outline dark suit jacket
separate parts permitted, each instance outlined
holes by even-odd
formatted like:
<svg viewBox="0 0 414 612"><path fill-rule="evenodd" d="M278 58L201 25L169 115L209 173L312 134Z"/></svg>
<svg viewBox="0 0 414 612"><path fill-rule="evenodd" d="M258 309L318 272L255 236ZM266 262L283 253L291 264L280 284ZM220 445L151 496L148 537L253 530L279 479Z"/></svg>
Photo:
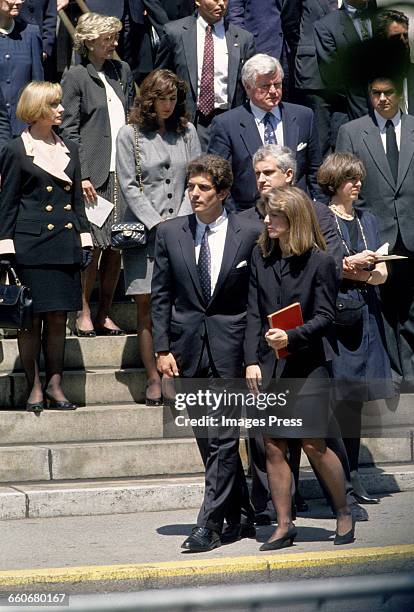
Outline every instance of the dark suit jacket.
<svg viewBox="0 0 414 612"><path fill-rule="evenodd" d="M407 75L408 103L408 112L410 115L414 115L414 64L410 62Z"/></svg>
<svg viewBox="0 0 414 612"><path fill-rule="evenodd" d="M195 214L161 223L157 230L154 271L151 296L154 351L171 351L183 376L189 377L194 376L203 345L203 337L207 335L213 361L220 377L238 377L242 374L243 358L243 347L250 259L252 250L261 229L260 225L229 214L226 238L221 269L214 293L207 304L203 299L195 257L195 241L196 221ZM241 267L236 267L243 262L247 263Z"/></svg>
<svg viewBox="0 0 414 612"><path fill-rule="evenodd" d="M80 233L89 233L89 223L86 217L81 187L78 147L69 141L64 141L69 150L70 160L65 172L72 180L71 184L55 177L42 168L34 165L32 156L27 155L21 136L11 141L3 151L0 160L0 171L2 178L2 188L0 192L0 240L9 239L13 240L18 264L34 265L55 264L79 264L81 260L81 250ZM46 204L52 205L52 210L46 210Z"/></svg>
<svg viewBox="0 0 414 612"><path fill-rule="evenodd" d="M370 103L367 91L369 68L365 63L364 48L370 44L361 42L352 20L343 8L339 10L332 12L316 22L314 26L314 33L317 59L321 76L325 87L333 92L341 94L345 99L349 119L355 119L368 113L370 109Z"/></svg>
<svg viewBox="0 0 414 612"><path fill-rule="evenodd" d="M82 179L89 179L95 188L99 187L108 179L111 155L111 140L110 125L105 88L93 65L86 61L83 65L72 66L64 75L62 81L62 88L63 92L62 103L65 109L61 130L63 136L78 144L81 164ZM135 92L132 74L126 63L112 60L104 63L103 69L108 80L122 102L126 113L132 104Z"/></svg>
<svg viewBox="0 0 414 612"><path fill-rule="evenodd" d="M234 176L234 180L230 198L228 198L228 206L235 210L245 209L253 206L259 195L257 189L252 160L254 154L263 144L253 115L250 109L250 105L246 104L215 117L211 126L211 136L208 152L220 155L231 162ZM312 197L321 199L320 192L316 179L316 174L321 162L319 141L312 111L304 106L287 103L280 103L283 124L284 144L295 152L297 164L296 183L298 187L309 190Z"/></svg>
<svg viewBox="0 0 414 612"><path fill-rule="evenodd" d="M334 216L328 206L317 201L313 201L314 210L322 233L325 239L328 253L334 258L336 265L338 280L342 280L343 245L339 237ZM245 210L239 213L239 216L257 221L263 222L263 218L256 205L256 207Z"/></svg>
<svg viewBox="0 0 414 612"><path fill-rule="evenodd" d="M229 0L228 11L228 18L235 25L245 29L254 35L257 52L268 54L281 60L283 67L288 68L289 55L294 54L299 38L299 28L301 9L301 0Z"/></svg>
<svg viewBox="0 0 414 612"><path fill-rule="evenodd" d="M122 19L125 10L125 6L129 5L130 14L133 21L142 24L144 23L144 0L86 0L86 4L91 11L116 17Z"/></svg>
<svg viewBox="0 0 414 612"><path fill-rule="evenodd" d="M295 83L297 88L311 90L320 90L325 88L320 76L316 53L314 38L314 23L318 20L328 15L331 11L329 4L329 0L303 0L300 27L300 36L295 59Z"/></svg>
<svg viewBox="0 0 414 612"><path fill-rule="evenodd" d="M0 88L0 152L7 143L8 143L12 136L11 131L10 121L5 101Z"/></svg>
<svg viewBox="0 0 414 612"><path fill-rule="evenodd" d="M246 365L259 364L262 371L263 388L266 388L273 376L276 360L275 352L269 346L264 337L269 328L267 315L296 302L301 303L304 325L288 331L288 349L292 356L287 361L295 360L298 366L296 375L306 377L306 372L326 362L323 338L328 335L335 317L335 305L337 293L337 280L334 260L329 254L315 249L300 256L294 256L287 258L285 266L279 252L265 260L256 246L252 255L244 352Z"/></svg>
<svg viewBox="0 0 414 612"><path fill-rule="evenodd" d="M406 249L414 253L414 117L403 113L401 121L401 142L399 160L398 180L396 186L391 173L378 128L372 117L368 115L343 125L338 132L336 150L356 154L362 161L366 170L366 177L363 182L357 205L371 210L377 217L381 242L390 242L390 251L394 248L399 231Z"/></svg>
<svg viewBox="0 0 414 612"><path fill-rule="evenodd" d="M16 109L18 97L23 87L33 80L44 80L42 61L42 43L38 26L27 23L20 19L16 19L13 31L8 35L0 38L0 85L10 119L13 135L19 135L27 125L16 118Z"/></svg>
<svg viewBox="0 0 414 612"><path fill-rule="evenodd" d="M57 7L56 0L25 0L20 12L20 16L27 22L32 24L36 24L39 26L42 37L43 45L43 52L50 56L56 39L57 11Z"/></svg>
<svg viewBox="0 0 414 612"><path fill-rule="evenodd" d="M195 10L195 0L143 0L147 11L148 17L152 25L156 30L159 36L161 37L163 33L163 28L168 22L177 20L191 15Z"/></svg>
<svg viewBox="0 0 414 612"><path fill-rule="evenodd" d="M197 21L196 16L190 16L165 25L155 61L155 68L168 68L189 84L189 91L187 95L187 109L193 122L194 121L197 108L197 91L198 79L197 56ZM252 56L255 52L253 35L231 24L225 24L227 45L229 53L228 66L228 97L229 109L242 104L245 96L243 87L241 83L241 70L244 62Z"/></svg>

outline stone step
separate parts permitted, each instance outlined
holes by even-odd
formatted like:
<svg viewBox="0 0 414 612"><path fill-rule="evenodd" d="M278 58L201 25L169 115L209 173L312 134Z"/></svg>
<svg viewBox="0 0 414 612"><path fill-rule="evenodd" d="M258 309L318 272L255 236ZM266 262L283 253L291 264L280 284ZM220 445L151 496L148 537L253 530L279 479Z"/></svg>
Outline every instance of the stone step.
<svg viewBox="0 0 414 612"><path fill-rule="evenodd" d="M11 519L38 518L64 516L90 516L108 514L119 514L192 508L197 509L201 504L204 487L204 479L202 475L191 476L102 481L103 480L39 483L13 483L8 486L0 487L0 519ZM360 470L361 479L370 493L387 495L400 491L409 491L414 489L414 463L390 466L382 465ZM302 492L306 499L321 498L321 491L315 477L312 472L302 471L300 479Z"/></svg>
<svg viewBox="0 0 414 612"><path fill-rule="evenodd" d="M136 333L137 329L137 308L135 302L128 300L130 301L113 303L110 311L110 315L113 320L120 328L129 333ZM76 313L69 313L67 327L69 333L73 332L75 325ZM94 320L97 310L97 304L92 304L91 306L92 320Z"/></svg>
<svg viewBox="0 0 414 612"><path fill-rule="evenodd" d="M202 471L203 468L195 439L181 439L129 440L125 441L42 444L36 445L13 445L0 447L0 482L58 480L131 477L188 474Z"/></svg>
<svg viewBox="0 0 414 612"><path fill-rule="evenodd" d="M67 338L65 350L65 369L91 369L106 367L115 369L119 368L134 368L141 364L139 356L137 339L136 335L125 335L127 336L112 337L80 338L73 336ZM1 351L0 372L18 372L22 370L16 339L2 339L0 343ZM41 368L43 369L43 358L41 358Z"/></svg>
<svg viewBox="0 0 414 612"><path fill-rule="evenodd" d="M84 370L67 370L64 375L63 388L68 398L79 405L106 405L130 402L142 402L145 397L146 376L144 370L139 368L125 368L121 369L111 368L88 368ZM9 374L3 373L0 377L0 408L21 408L25 406L27 394L25 377L23 373L13 373Z"/></svg>
<svg viewBox="0 0 414 612"><path fill-rule="evenodd" d="M0 410L0 439L2 445L24 445L29 444L116 440L161 438L168 435L168 409L161 406L150 407L140 404L131 403L121 405L89 406L79 408L75 411L61 411L45 410L39 415L23 411Z"/></svg>
<svg viewBox="0 0 414 612"><path fill-rule="evenodd" d="M138 439L60 442L43 442L28 444L13 444L0 446L0 482L64 480L106 478L128 478L144 476L179 475L199 472L203 469L196 442L192 437L180 438L150 438ZM363 439L361 447L361 465L369 465L380 462L385 464L413 462L412 433L408 432L402 437L375 439L371 438ZM240 450L245 467L247 467L246 439L241 439ZM302 453L301 467L309 466L306 456Z"/></svg>

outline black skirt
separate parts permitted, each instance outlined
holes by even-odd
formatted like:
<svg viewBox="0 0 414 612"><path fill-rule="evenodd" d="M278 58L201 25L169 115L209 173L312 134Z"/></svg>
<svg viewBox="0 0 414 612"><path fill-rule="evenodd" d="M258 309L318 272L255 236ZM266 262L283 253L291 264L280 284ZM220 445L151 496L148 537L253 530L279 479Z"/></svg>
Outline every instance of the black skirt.
<svg viewBox="0 0 414 612"><path fill-rule="evenodd" d="M55 311L77 311L82 309L82 298L81 281L79 265L45 265L41 267L31 266L18 266L17 273L22 284L30 288L32 292L34 308L34 314Z"/></svg>

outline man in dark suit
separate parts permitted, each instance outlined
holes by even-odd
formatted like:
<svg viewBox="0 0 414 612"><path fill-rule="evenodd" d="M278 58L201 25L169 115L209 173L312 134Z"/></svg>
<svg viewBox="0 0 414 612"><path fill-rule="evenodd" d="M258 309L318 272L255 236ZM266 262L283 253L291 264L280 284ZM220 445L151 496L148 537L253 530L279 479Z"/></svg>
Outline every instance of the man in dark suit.
<svg viewBox="0 0 414 612"><path fill-rule="evenodd" d="M226 212L223 203L229 192L232 181L231 164L217 156L203 155L188 165L188 190L194 214L164 222L158 227L155 252L155 262L152 286L152 308L153 338L158 370L166 377L179 377L185 379L233 379L243 377L243 346L250 259L251 253L261 229L260 224ZM183 544L184 549L194 552L202 552L244 537L255 537L254 516L238 451L238 433L227 436L220 428L210 427L207 436L197 435L197 441L206 469L204 500L198 516L197 526ZM229 527L221 535L224 517ZM241 526L241 507L247 522ZM201 414L208 413L206 407Z"/></svg>
<svg viewBox="0 0 414 612"><path fill-rule="evenodd" d="M371 56L366 56L364 49L369 47L369 43L373 35L373 18L374 12L371 4L366 0L344 0L340 9L332 12L315 22L314 31L317 59L322 80L325 88L332 93L339 92L343 99L349 120L355 119L368 113L370 106L369 98L367 94L367 75L370 70Z"/></svg>
<svg viewBox="0 0 414 612"><path fill-rule="evenodd" d="M334 91L326 89L319 71L314 39L314 23L334 11L338 10L338 0L304 0L300 26L300 36L295 59L295 71L296 101L314 110L322 157L334 149L338 130L340 125L347 121L346 109L342 98Z"/></svg>
<svg viewBox="0 0 414 612"><path fill-rule="evenodd" d="M144 0L146 7L148 17L151 24L155 29L159 37L161 38L163 33L163 27L168 23L192 15L195 10L195 0Z"/></svg>
<svg viewBox="0 0 414 612"><path fill-rule="evenodd" d="M233 189L226 205L233 210L243 210L254 206L258 195L252 160L254 153L264 144L277 143L288 147L295 152L297 168L296 186L309 190L311 197L326 200L321 196L316 179L316 174L321 161L318 137L312 111L304 106L282 102L282 90L283 70L279 61L265 54L257 54L245 63L242 73L243 84L249 99L248 103L214 118L211 128L211 138L208 151L220 155L231 162L234 176Z"/></svg>
<svg viewBox="0 0 414 612"><path fill-rule="evenodd" d="M373 80L368 87L374 112L342 126L338 132L337 150L353 153L361 159L366 169L366 176L356 205L372 210L378 221L380 238L383 243L389 242L390 253L414 257L414 117L400 112L403 86L400 80L382 76ZM414 279L412 259L388 263L388 279L381 290L383 309L386 325L387 346L394 372L410 386L414 386Z"/></svg>
<svg viewBox="0 0 414 612"><path fill-rule="evenodd" d="M196 126L203 150L207 150L211 122L216 115L243 102L244 93L240 77L243 63L255 53L254 39L251 34L224 20L228 0L196 0L198 14L165 25L155 61L155 68L169 68L188 83L187 106L191 120Z"/></svg>
<svg viewBox="0 0 414 612"><path fill-rule="evenodd" d="M229 0L228 17L231 22L240 27L245 29L254 35L257 52L264 53L276 58L281 62L284 72L284 83L285 99L290 100L293 86L293 62L299 38L299 30L302 0Z"/></svg>

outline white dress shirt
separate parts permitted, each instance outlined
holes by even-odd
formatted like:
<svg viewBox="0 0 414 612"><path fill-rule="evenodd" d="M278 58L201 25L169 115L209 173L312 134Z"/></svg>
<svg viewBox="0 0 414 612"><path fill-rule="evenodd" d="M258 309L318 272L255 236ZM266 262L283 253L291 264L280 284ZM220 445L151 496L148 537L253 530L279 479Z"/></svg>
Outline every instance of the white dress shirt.
<svg viewBox="0 0 414 612"><path fill-rule="evenodd" d="M228 108L228 50L223 19L213 25L213 32L212 30L214 49L214 80L215 108L225 109ZM197 98L199 94L204 54L205 34L207 23L200 14L197 18L197 55L198 77Z"/></svg>
<svg viewBox="0 0 414 612"><path fill-rule="evenodd" d="M270 111L273 117L273 124L275 134L278 145L284 146L283 126L280 108L276 106ZM254 116L257 127L263 144L265 144L264 140L265 126L264 122L264 118L267 112L261 109L255 105L250 101L251 110Z"/></svg>
<svg viewBox="0 0 414 612"><path fill-rule="evenodd" d="M357 10L355 7L351 6L344 0L343 4L347 14L351 17L352 21L360 39L363 40L362 32L361 19L356 17ZM373 34L371 20L368 18L364 20L371 38Z"/></svg>
<svg viewBox="0 0 414 612"><path fill-rule="evenodd" d="M123 104L113 88L109 83L103 71L98 71L98 74L104 85L106 93L108 111L110 123L111 135L111 149L110 172L114 172L116 167L116 142L119 130L125 125L125 112Z"/></svg>
<svg viewBox="0 0 414 612"><path fill-rule="evenodd" d="M210 230L208 233L207 238L210 249L211 257L211 295L213 294L221 268L225 243L228 224L228 216L226 211L223 207L222 215L220 216L213 222L208 224ZM198 264L200 249L206 226L196 215L197 222L195 246L195 255L196 263Z"/></svg>
<svg viewBox="0 0 414 612"><path fill-rule="evenodd" d="M386 129L385 127L387 120L380 115L378 113L375 109L374 112L375 116L380 132L381 140L386 153ZM396 139L398 150L400 150L401 134L401 113L399 110L396 114L391 120L393 122L395 129Z"/></svg>

